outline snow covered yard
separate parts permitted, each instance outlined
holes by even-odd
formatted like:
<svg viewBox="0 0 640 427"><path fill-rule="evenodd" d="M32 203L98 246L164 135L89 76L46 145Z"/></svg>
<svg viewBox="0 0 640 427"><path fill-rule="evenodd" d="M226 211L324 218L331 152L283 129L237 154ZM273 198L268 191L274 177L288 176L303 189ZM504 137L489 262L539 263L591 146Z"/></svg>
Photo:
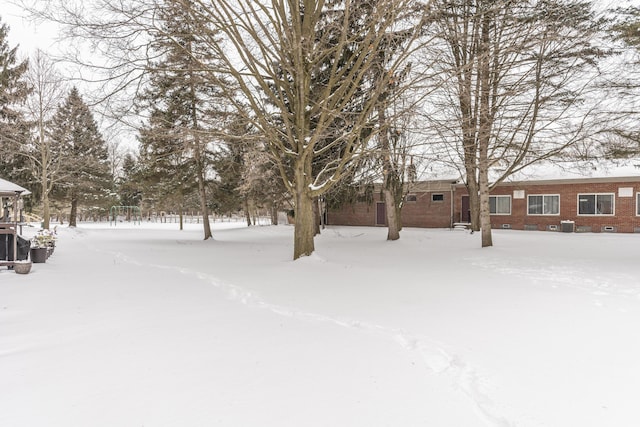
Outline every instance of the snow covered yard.
<svg viewBox="0 0 640 427"><path fill-rule="evenodd" d="M399 242L385 242L385 228L329 227L316 241L315 255L292 262L292 226L248 227L232 223L217 223L213 241L201 241L202 231L194 225L181 232L174 225L146 224L135 226L83 225L76 229L59 228L58 248L46 264L36 264L27 276L0 269L0 427L111 427L288 426L402 427L549 426L640 426L640 275L638 271L640 235L495 231L493 248L481 249L478 234L445 230L405 229Z"/></svg>

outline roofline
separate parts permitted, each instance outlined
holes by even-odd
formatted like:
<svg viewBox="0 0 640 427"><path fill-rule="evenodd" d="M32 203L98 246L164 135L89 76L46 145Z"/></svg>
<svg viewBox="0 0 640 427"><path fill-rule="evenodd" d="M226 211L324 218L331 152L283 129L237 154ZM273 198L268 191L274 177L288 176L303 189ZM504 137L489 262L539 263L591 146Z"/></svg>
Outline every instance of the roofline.
<svg viewBox="0 0 640 427"><path fill-rule="evenodd" d="M499 186L508 186L531 185L542 185L565 184L576 184L599 183L632 182L640 182L640 176L624 176L620 177L594 177L572 178L553 179L543 180L531 180L509 181L504 181L497 185Z"/></svg>
<svg viewBox="0 0 640 427"><path fill-rule="evenodd" d="M624 176L622 177L595 177L573 178L569 178L537 180L504 181L496 185L499 186L513 186L536 185L551 185L574 184L603 183L613 183L636 182L640 182L640 176ZM463 187L467 185L463 182L459 182L454 186L459 187Z"/></svg>

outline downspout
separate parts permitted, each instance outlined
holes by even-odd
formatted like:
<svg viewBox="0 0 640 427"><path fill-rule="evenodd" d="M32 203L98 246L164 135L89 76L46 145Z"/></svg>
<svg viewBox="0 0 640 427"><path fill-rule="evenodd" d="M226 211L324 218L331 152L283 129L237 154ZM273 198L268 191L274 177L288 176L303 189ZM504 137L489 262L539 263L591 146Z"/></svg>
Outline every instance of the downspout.
<svg viewBox="0 0 640 427"><path fill-rule="evenodd" d="M455 184L450 184L450 230L453 230L453 225L455 221L454 214L454 206Z"/></svg>

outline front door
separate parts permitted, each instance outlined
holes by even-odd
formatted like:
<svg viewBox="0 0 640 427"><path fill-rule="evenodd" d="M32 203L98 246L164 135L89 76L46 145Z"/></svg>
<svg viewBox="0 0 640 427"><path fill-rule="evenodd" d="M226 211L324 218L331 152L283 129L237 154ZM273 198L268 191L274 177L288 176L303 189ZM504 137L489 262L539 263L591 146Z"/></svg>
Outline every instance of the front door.
<svg viewBox="0 0 640 427"><path fill-rule="evenodd" d="M386 224L386 206L384 202L377 202L376 205L376 215L375 224L379 226L385 226Z"/></svg>
<svg viewBox="0 0 640 427"><path fill-rule="evenodd" d="M465 223L469 223L471 222L470 211L470 200L469 196L462 196L461 218L461 222Z"/></svg>

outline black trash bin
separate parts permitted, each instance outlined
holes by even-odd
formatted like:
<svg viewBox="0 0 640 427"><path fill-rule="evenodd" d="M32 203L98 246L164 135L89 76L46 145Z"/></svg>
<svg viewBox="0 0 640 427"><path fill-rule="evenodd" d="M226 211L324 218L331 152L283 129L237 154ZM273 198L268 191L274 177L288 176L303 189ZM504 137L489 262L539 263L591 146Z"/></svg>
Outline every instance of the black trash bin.
<svg viewBox="0 0 640 427"><path fill-rule="evenodd" d="M8 244L7 246L8 239L8 235L0 235L0 260L7 261L9 253L8 252Z"/></svg>
<svg viewBox="0 0 640 427"><path fill-rule="evenodd" d="M14 257L13 235L9 234L10 235L0 235L0 260L12 261L16 260ZM21 236L17 236L17 260L27 260L29 255L31 243L30 240L22 238Z"/></svg>
<svg viewBox="0 0 640 427"><path fill-rule="evenodd" d="M20 236L17 236L17 260L27 260L29 256L31 244L31 241Z"/></svg>

